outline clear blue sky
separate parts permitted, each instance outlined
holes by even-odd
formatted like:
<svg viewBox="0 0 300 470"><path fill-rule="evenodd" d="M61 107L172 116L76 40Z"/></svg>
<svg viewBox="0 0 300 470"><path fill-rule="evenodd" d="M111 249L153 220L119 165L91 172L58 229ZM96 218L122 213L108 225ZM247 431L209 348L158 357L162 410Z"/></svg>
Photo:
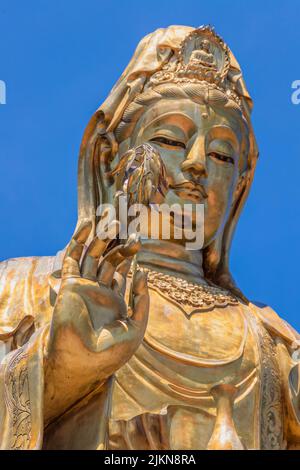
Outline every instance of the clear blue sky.
<svg viewBox="0 0 300 470"><path fill-rule="evenodd" d="M253 187L234 239L231 262L232 271L239 285L249 297L269 304L300 331L299 286L299 243L300 107L291 103L291 83L300 78L299 57L300 51L299 0L248 0L155 0L149 1L125 0L44 0L16 1L0 0L0 79L5 81L7 86L7 105L0 105L0 169L1 259L22 256L53 254L67 243L77 220L76 180L78 148L84 128L91 114L104 99L127 64L139 40L146 34L159 27L177 24L196 26L210 22L230 46L241 64L247 84L255 103L253 122L260 150L260 158Z"/></svg>

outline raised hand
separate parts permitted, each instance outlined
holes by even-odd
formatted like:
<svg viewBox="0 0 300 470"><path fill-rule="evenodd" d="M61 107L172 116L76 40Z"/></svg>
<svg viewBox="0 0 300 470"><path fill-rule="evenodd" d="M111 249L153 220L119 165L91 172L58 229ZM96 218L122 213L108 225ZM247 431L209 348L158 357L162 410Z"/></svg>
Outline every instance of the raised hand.
<svg viewBox="0 0 300 470"><path fill-rule="evenodd" d="M84 246L91 230L91 225L87 223L80 227L67 248L62 268L62 283L55 303L46 356L46 388L45 393L46 419L51 419L93 389L103 383L133 355L143 338L147 322L149 306L149 298L145 274L139 271L134 274L131 287L131 305L127 306L124 297L126 278L133 257L140 247L140 242L132 235L125 244L117 246L102 257L110 241L109 237L105 240L95 237L83 255Z"/></svg>

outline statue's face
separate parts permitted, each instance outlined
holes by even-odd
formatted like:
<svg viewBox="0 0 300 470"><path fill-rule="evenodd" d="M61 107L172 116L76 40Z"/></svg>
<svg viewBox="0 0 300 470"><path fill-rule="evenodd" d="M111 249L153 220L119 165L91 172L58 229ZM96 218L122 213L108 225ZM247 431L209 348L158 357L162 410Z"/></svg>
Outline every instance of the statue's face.
<svg viewBox="0 0 300 470"><path fill-rule="evenodd" d="M201 44L201 46L202 50L206 51L208 54L210 51L210 45L208 41L204 40L203 40Z"/></svg>
<svg viewBox="0 0 300 470"><path fill-rule="evenodd" d="M196 204L204 204L204 246L208 245L223 227L231 205L241 165L240 158L243 127L237 118L223 110L220 114L205 105L199 105L188 99L171 100L162 99L147 109L137 123L131 139L130 146L132 148L147 142L157 149L165 165L169 187L164 202L169 205L178 204L184 209L184 204L189 204L195 214ZM194 224L197 219L193 218Z"/></svg>

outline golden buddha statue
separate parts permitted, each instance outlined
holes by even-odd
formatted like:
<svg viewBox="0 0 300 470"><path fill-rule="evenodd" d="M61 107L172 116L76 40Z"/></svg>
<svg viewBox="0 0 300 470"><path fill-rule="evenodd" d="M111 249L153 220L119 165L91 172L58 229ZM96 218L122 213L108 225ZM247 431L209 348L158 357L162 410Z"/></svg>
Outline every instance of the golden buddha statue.
<svg viewBox="0 0 300 470"><path fill-rule="evenodd" d="M212 28L172 26L154 32L142 40L128 66L104 103L93 115L84 134L80 151L78 188L79 198L78 224L67 248L53 257L12 259L0 264L0 330L1 360L0 441L2 449L294 449L300 448L300 428L299 335L267 305L250 303L236 286L229 271L229 252L234 229L251 186L258 154L250 118L252 104L238 63L230 50ZM164 174L165 188L159 196L169 206L175 204L185 210L186 204L204 206L203 247L188 251L185 239L177 239L172 230L168 240L161 236L161 224L157 225L158 238L130 235L127 241L111 242L110 234L116 227L117 221L104 222L97 209L100 204L115 204L116 195L124 190L124 160L141 155L141 148ZM214 68L193 60L193 53L204 43ZM127 179L127 193L152 196L147 185L132 189L132 178ZM134 168L135 180L141 175Z"/></svg>

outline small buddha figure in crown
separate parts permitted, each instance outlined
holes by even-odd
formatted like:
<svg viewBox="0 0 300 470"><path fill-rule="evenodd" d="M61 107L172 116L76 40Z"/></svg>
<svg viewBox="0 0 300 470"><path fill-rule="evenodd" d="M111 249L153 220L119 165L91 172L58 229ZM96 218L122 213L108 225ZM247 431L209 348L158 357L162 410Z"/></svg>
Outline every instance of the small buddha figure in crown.
<svg viewBox="0 0 300 470"><path fill-rule="evenodd" d="M199 49L193 51L190 58L190 62L188 62L192 65L198 65L214 69L216 69L216 64L214 56L211 51L211 46L208 40L206 39L205 39L201 41Z"/></svg>

